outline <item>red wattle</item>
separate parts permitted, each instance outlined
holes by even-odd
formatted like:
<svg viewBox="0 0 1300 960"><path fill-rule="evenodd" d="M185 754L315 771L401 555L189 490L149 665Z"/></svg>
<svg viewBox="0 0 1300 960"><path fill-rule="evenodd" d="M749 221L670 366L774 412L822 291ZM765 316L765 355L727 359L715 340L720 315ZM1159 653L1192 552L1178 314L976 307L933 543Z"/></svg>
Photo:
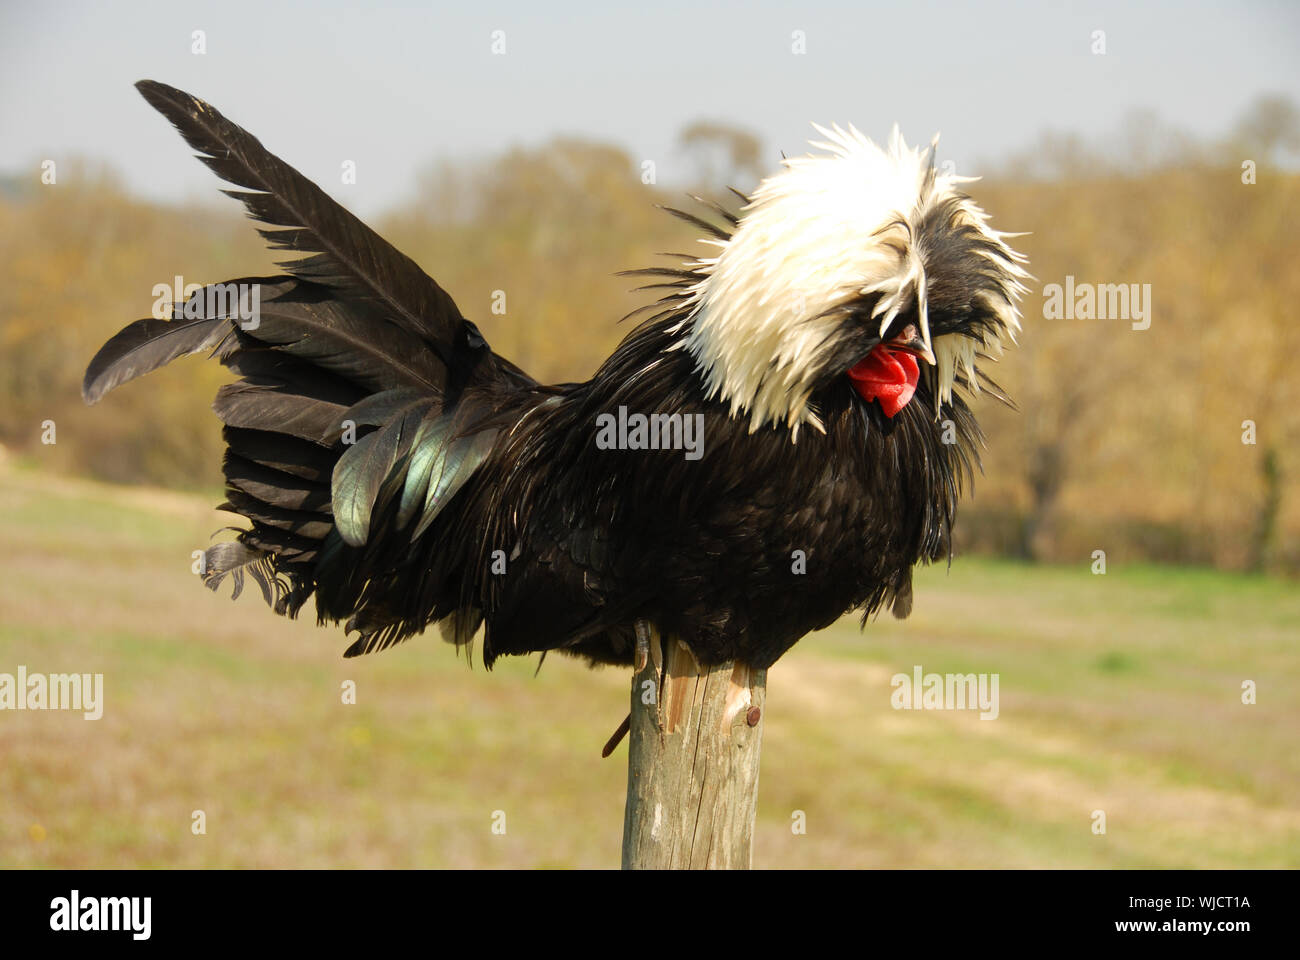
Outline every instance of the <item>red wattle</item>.
<svg viewBox="0 0 1300 960"><path fill-rule="evenodd" d="M909 352L892 349L881 343L847 372L857 392L868 402L878 400L886 416L892 418L909 402L914 394L919 378L919 366L914 356Z"/></svg>

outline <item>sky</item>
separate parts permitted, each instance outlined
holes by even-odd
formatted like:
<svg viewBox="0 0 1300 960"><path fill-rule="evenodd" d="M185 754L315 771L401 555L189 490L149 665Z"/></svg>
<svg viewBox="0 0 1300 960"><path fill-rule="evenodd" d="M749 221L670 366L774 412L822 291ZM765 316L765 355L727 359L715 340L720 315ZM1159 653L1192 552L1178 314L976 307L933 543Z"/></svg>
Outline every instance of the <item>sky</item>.
<svg viewBox="0 0 1300 960"><path fill-rule="evenodd" d="M470 160L565 134L618 143L639 161L654 160L661 184L688 176L676 139L684 124L697 119L719 120L757 132L771 158L805 152L811 122L851 124L880 140L897 121L910 142L943 132L938 156L964 175L1033 143L1043 130L1074 131L1093 141L1113 133L1131 110L1153 109L1163 121L1202 136L1218 136L1258 93L1285 93L1300 102L1300 2L1072 3L716 3L669 0L631 4L548 2L401 3L157 2L0 2L0 174L39 176L40 161L80 155L108 160L135 193L165 202L213 197L213 177L130 86L141 77L162 80L207 100L353 209L364 214L391 209L412 196L420 170L436 159ZM356 163L356 184L341 183L344 160ZM206 53L193 52L195 30L204 31ZM1105 54L1092 53L1097 30L1105 32Z"/></svg>

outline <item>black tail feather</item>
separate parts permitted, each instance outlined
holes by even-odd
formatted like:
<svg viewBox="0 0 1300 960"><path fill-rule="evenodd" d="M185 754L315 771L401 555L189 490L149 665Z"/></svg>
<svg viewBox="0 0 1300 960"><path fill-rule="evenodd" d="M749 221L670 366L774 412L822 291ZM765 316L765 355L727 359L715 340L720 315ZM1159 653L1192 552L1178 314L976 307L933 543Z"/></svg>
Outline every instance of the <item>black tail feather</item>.
<svg viewBox="0 0 1300 960"><path fill-rule="evenodd" d="M348 406L315 397L296 385L278 381L246 380L224 385L219 389L213 408L222 422L232 427L273 431L328 446L339 433L347 414Z"/></svg>
<svg viewBox="0 0 1300 960"><path fill-rule="evenodd" d="M168 85L145 79L135 85L144 98L166 117L215 174L245 190L224 192L242 201L255 219L283 229L259 231L278 249L314 254L304 259L280 264L296 277L338 290L351 300L371 303L383 309L408 331L419 336L446 361L450 360L465 323L452 298L414 263L285 162L267 151L260 142L205 102Z"/></svg>
<svg viewBox="0 0 1300 960"><path fill-rule="evenodd" d="M223 431L223 438L231 451L260 465L301 479L328 484L337 456L316 444L268 431L245 429L227 426Z"/></svg>
<svg viewBox="0 0 1300 960"><path fill-rule="evenodd" d="M232 600L242 594L245 573L250 574L259 587L268 606L273 606L281 591L270 554L249 546L238 540L215 544L205 552L203 582L209 589L216 591L228 575L233 583Z"/></svg>
<svg viewBox="0 0 1300 960"><path fill-rule="evenodd" d="M204 287L186 300L180 311L181 317L161 319L152 317L139 320L127 326L103 345L89 364L83 382L82 392L85 403L94 404L113 388L159 368L179 357L218 347L230 336L233 325L232 318L223 315L209 315L205 308L211 287ZM295 285L290 278L249 277L226 282L246 288L253 285L260 285L264 296L274 297Z"/></svg>
<svg viewBox="0 0 1300 960"><path fill-rule="evenodd" d="M422 630L435 606L442 617L453 609L441 594L461 568L450 556L425 564L415 542L438 534L428 529L486 458L503 424L489 424L499 407L538 387L524 372L495 354L446 293L417 266L311 183L207 104L167 85L144 81L136 85L147 101L165 115L218 176L242 189L224 191L242 201L253 217L274 228L258 230L274 247L309 255L283 265L292 276L236 280L200 289L171 320L146 319L133 323L104 345L88 367L82 393L91 404L116 387L182 356L208 350L241 379L220 389L212 407L224 424L226 502L220 506L252 522L230 542L214 544L205 554L204 583L214 590L229 577L236 597L250 576L275 611L293 616L314 593L319 619L344 621L363 634L348 655L384 648Z"/></svg>
<svg viewBox="0 0 1300 960"><path fill-rule="evenodd" d="M328 515L330 511L330 490L328 484L308 480L264 466L228 450L225 456L223 467L227 483L258 499L271 505L289 509L315 512Z"/></svg>

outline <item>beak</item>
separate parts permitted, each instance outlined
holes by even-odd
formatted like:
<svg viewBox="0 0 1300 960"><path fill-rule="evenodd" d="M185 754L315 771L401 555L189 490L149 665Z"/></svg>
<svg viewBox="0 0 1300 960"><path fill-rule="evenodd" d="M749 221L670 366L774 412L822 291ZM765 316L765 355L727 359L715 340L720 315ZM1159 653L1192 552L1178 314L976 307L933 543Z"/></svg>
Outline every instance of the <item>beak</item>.
<svg viewBox="0 0 1300 960"><path fill-rule="evenodd" d="M931 365L936 365L936 360L931 348L914 325L909 324L899 335L885 344L891 349L910 353L924 360Z"/></svg>

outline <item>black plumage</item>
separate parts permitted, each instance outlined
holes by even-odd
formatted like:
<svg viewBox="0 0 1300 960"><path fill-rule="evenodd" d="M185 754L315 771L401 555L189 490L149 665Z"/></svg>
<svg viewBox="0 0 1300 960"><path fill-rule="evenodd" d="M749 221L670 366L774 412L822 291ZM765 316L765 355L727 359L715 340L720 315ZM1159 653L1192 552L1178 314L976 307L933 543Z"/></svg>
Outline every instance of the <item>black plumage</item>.
<svg viewBox="0 0 1300 960"><path fill-rule="evenodd" d="M892 417L854 391L844 371L911 324L920 305L904 304L889 331L876 329L880 292L846 296L827 344L806 368L821 429L758 429L712 394L682 339L698 319L692 292L708 275L700 265L640 271L670 291L588 382L542 386L492 350L447 294L412 262L209 105L163 84L145 81L137 87L244 203L273 247L308 255L282 264L288 275L231 282L260 286L258 324L207 313L203 291L178 320L139 320L105 343L86 371L86 401L183 355L208 350L240 378L219 391L214 409L225 425L227 504L252 526L207 551L205 582L214 589L231 576L237 593L249 574L278 612L294 616L313 595L320 622L343 622L359 635L347 655L382 649L441 621L449 638L465 644L482 625L484 660L553 649L608 663L630 663L634 623L641 618L685 639L703 664L735 659L766 668L803 635L856 608L866 617L887 603L901 617L911 609L913 565L947 557L957 502L977 463L979 428L960 392L940 407L938 373L922 370L914 399ZM932 250L929 323L936 336L993 328L999 318L981 305L1011 284L985 234L967 229L944 207L920 222ZM619 410L702 417L705 442L699 460L679 450L606 450L597 446L597 418ZM712 204L720 223L673 211L718 240L729 239L742 219ZM976 387L958 370L959 388Z"/></svg>

